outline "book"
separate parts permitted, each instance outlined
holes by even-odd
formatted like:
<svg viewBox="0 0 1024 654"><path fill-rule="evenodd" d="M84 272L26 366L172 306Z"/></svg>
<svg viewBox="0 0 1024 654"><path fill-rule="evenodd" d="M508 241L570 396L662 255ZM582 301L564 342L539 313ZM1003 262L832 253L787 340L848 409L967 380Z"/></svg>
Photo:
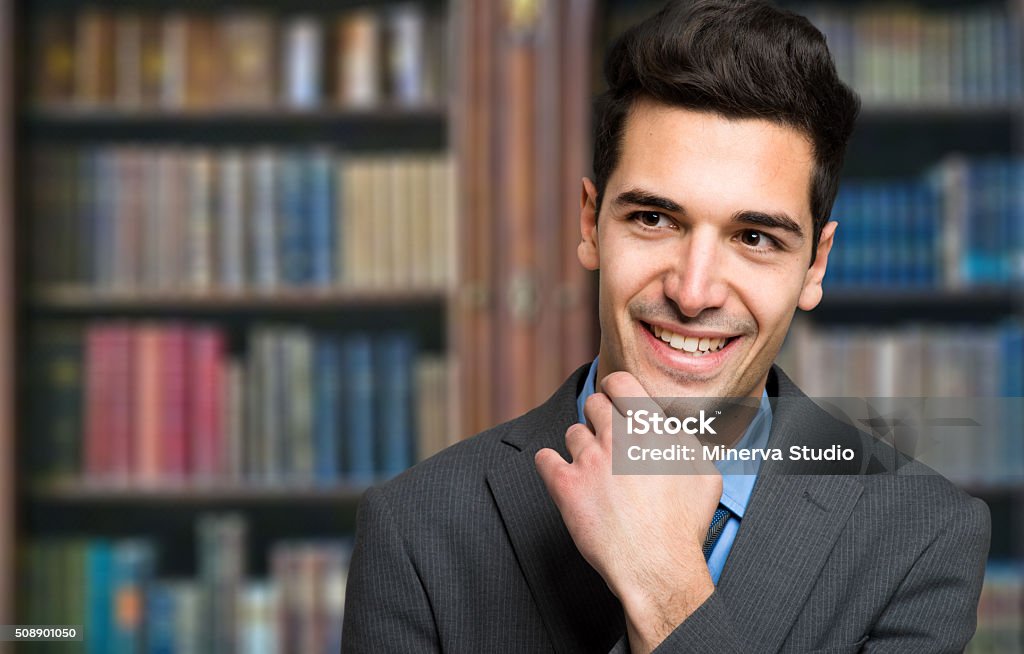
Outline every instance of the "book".
<svg viewBox="0 0 1024 654"><path fill-rule="evenodd" d="M413 360L415 348L410 334L400 332L386 333L376 335L374 345L374 373L376 380L374 389L376 408L375 424L377 428L375 436L376 448L376 468L385 477L394 476L409 467L415 460L413 429L414 425L413 404Z"/></svg>
<svg viewBox="0 0 1024 654"><path fill-rule="evenodd" d="M222 105L226 107L251 109L272 107L277 91L274 84L276 76L276 38L274 22L270 15L256 12L239 12L235 11L223 17L220 24L224 56L223 63L224 69L222 95Z"/></svg>
<svg viewBox="0 0 1024 654"><path fill-rule="evenodd" d="M76 18L75 35L75 103L88 109L110 104L113 100L115 88L115 17L108 11L98 8L90 8L79 13Z"/></svg>
<svg viewBox="0 0 1024 654"><path fill-rule="evenodd" d="M377 389L374 371L372 341L367 335L353 334L345 339L343 345L343 373L345 381L345 446L346 476L351 480L358 483L371 481L375 477L374 438L376 433L374 400Z"/></svg>
<svg viewBox="0 0 1024 654"><path fill-rule="evenodd" d="M337 29L337 76L336 86L337 104L343 107L362 108L377 106L381 101L381 80L382 76L381 55L380 19L378 14L368 9L361 9L347 14L339 19Z"/></svg>
<svg viewBox="0 0 1024 654"><path fill-rule="evenodd" d="M296 109L310 109L320 104L323 91L323 70L322 66L323 36L320 23L313 17L302 16L289 19L285 25L282 39L283 71L284 75L282 100L286 106Z"/></svg>
<svg viewBox="0 0 1024 654"><path fill-rule="evenodd" d="M75 41L75 19L61 12L49 12L39 16L34 25L32 63L34 70L32 74L33 94L36 103L40 105L58 106L70 104L74 100L76 74Z"/></svg>
<svg viewBox="0 0 1024 654"><path fill-rule="evenodd" d="M389 55L388 76L390 83L390 95L396 105L410 107L423 105L427 95L424 86L425 81L427 20L422 5L415 3L403 3L392 8L388 17L388 41Z"/></svg>

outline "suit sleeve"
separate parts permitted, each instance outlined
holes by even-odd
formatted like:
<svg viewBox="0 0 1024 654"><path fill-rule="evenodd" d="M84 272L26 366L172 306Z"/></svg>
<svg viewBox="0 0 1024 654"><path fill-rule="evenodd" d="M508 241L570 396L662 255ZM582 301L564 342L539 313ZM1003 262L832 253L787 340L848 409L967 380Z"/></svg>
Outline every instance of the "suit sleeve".
<svg viewBox="0 0 1024 654"><path fill-rule="evenodd" d="M973 499L962 504L921 554L875 621L861 652L875 654L896 654L962 652L975 632L978 603L990 541L991 526L988 508L981 500ZM688 652L742 653L757 650L757 644L743 641L728 608L715 593L681 624L653 651L657 654L674 654Z"/></svg>
<svg viewBox="0 0 1024 654"><path fill-rule="evenodd" d="M377 651L400 652L440 652L436 626L428 598L383 491L371 488L365 495L358 510L356 540L348 577L342 635L342 653Z"/></svg>
<svg viewBox="0 0 1024 654"><path fill-rule="evenodd" d="M973 499L947 523L945 528L923 553L901 584L896 594L875 623L864 651L872 653L962 652L975 632L978 604L990 542L991 524L988 508L981 500Z"/></svg>

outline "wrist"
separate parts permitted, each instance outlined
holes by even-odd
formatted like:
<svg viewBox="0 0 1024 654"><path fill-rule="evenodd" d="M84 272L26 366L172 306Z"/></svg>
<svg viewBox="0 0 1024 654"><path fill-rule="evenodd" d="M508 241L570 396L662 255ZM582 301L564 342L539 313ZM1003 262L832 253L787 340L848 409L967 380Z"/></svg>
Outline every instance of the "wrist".
<svg viewBox="0 0 1024 654"><path fill-rule="evenodd" d="M651 651L663 641L713 594L715 588L701 552L698 566L673 566L671 575L667 570L653 570L646 583L637 583L616 592L623 607L631 649L634 654Z"/></svg>

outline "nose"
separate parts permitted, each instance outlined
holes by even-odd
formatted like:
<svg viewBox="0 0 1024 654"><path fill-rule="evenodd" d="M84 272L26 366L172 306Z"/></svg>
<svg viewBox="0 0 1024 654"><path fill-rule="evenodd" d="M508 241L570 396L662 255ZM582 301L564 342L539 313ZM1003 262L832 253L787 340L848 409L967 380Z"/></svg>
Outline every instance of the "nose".
<svg viewBox="0 0 1024 654"><path fill-rule="evenodd" d="M664 281L664 294L677 305L682 313L688 317L695 317L707 309L721 308L726 301L728 290L723 264L725 259L721 250L723 246L719 241L717 234L711 230L703 231L695 228L686 238L681 239L673 262L666 274Z"/></svg>

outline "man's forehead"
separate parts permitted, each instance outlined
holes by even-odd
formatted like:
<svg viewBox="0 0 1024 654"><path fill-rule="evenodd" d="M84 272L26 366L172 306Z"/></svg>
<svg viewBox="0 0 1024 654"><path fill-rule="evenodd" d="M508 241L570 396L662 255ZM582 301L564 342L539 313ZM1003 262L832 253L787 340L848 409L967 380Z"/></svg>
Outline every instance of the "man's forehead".
<svg viewBox="0 0 1024 654"><path fill-rule="evenodd" d="M815 161L810 141L795 129L762 119L731 119L716 113L672 106L648 100L638 100L628 115L622 135L618 165L611 175L605 196L612 199L622 192L640 189L669 199L684 207L688 204L682 194L700 189L734 198L741 202L756 202L757 206L745 206L743 209L786 212L810 226L810 193Z"/></svg>

